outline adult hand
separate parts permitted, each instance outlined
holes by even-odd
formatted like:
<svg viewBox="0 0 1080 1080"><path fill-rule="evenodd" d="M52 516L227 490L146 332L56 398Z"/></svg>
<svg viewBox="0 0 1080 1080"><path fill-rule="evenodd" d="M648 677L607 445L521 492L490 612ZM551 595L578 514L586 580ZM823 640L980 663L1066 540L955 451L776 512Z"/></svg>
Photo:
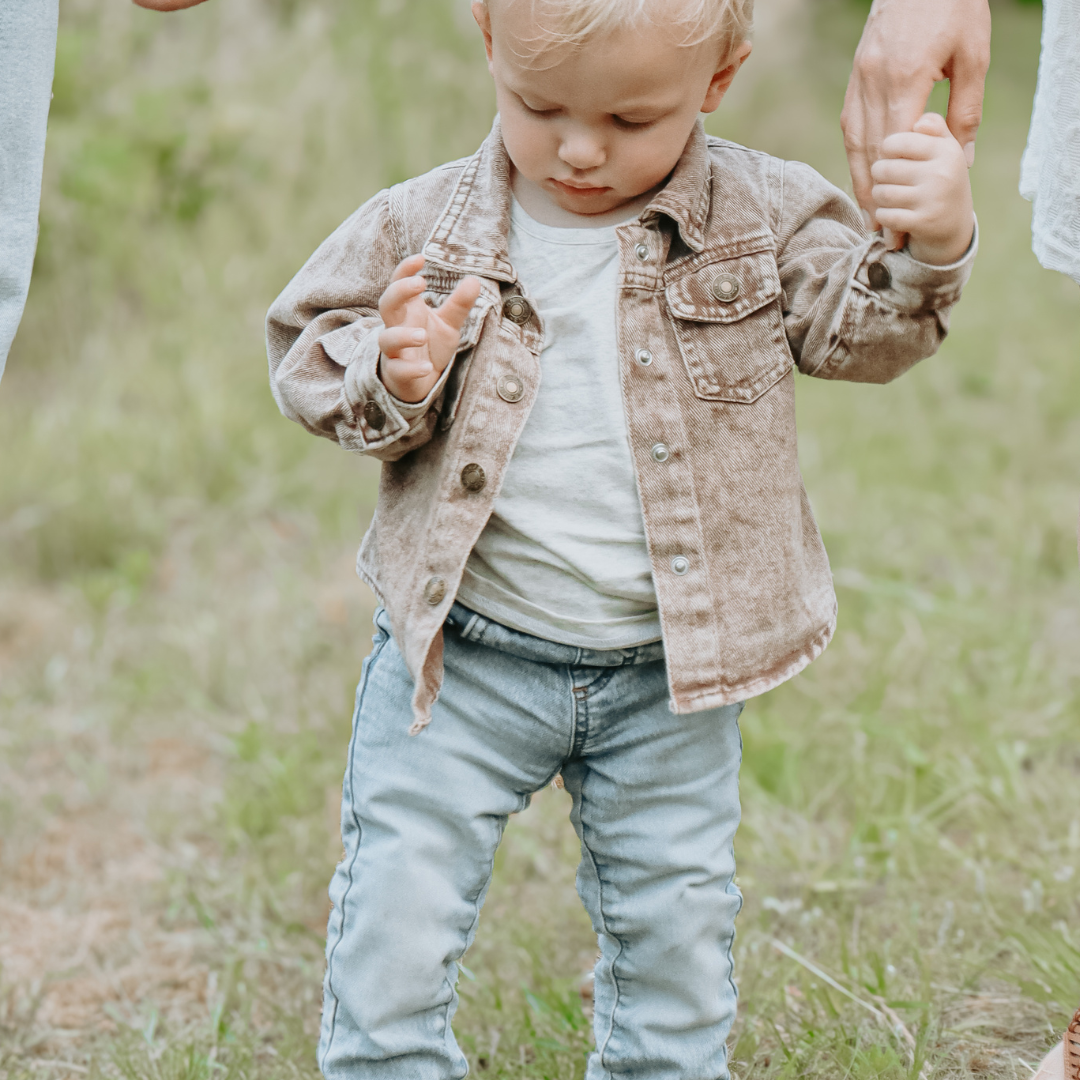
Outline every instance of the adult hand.
<svg viewBox="0 0 1080 1080"><path fill-rule="evenodd" d="M990 59L990 13L988 0L874 0L857 52L841 118L856 200L871 216L873 227L879 227L872 197L871 166L880 158L882 141L891 134L911 131L924 110L935 82L950 79L947 125L962 148L969 167L973 164L976 134L981 120L985 78Z"/></svg>
<svg viewBox="0 0 1080 1080"><path fill-rule="evenodd" d="M133 0L134 3L141 7L159 11L173 11L191 7L203 2L205 0Z"/></svg>

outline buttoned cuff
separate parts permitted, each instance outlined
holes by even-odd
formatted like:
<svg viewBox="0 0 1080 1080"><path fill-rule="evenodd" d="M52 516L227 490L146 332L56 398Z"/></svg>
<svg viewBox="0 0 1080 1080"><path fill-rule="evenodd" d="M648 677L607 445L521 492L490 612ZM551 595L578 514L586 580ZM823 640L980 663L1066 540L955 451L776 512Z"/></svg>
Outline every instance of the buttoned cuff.
<svg viewBox="0 0 1080 1080"><path fill-rule="evenodd" d="M448 364L431 390L422 401L414 403L401 401L386 388L379 378L380 353L377 332L372 331L364 335L356 345L345 372L344 393L351 408L354 449L365 451L378 450L400 440L422 426L423 418L441 395L454 364L454 359Z"/></svg>
<svg viewBox="0 0 1080 1080"><path fill-rule="evenodd" d="M875 240L856 274L856 280L883 301L901 310L912 312L947 309L957 302L971 274L978 245L978 224L976 219L970 246L960 259L948 265L934 265L921 262L913 257L906 246L899 251L887 251L882 240Z"/></svg>
<svg viewBox="0 0 1080 1080"><path fill-rule="evenodd" d="M398 412L404 419L411 421L422 417L433 405L441 394L455 362L456 356L442 372L436 383L421 402L411 403L405 402L398 398L387 390L386 394Z"/></svg>

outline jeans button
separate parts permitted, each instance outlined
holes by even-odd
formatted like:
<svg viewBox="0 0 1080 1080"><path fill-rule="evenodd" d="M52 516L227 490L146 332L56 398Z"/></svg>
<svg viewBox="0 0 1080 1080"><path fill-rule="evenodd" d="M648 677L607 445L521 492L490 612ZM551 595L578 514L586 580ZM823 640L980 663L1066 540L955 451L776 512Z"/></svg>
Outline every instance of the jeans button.
<svg viewBox="0 0 1080 1080"><path fill-rule="evenodd" d="M635 254L639 261L644 262L648 261L650 254L649 247L644 243L638 243L635 248Z"/></svg>
<svg viewBox="0 0 1080 1080"><path fill-rule="evenodd" d="M690 560L684 555L678 555L672 558L670 565L672 572L678 576L682 576L688 573L690 566Z"/></svg>
<svg viewBox="0 0 1080 1080"><path fill-rule="evenodd" d="M648 349L643 348L636 350L635 359L638 364L642 366L648 366L652 363L653 359L651 352Z"/></svg>
<svg viewBox="0 0 1080 1080"><path fill-rule="evenodd" d="M669 449L665 444L658 442L651 447L651 455L654 461L661 463L666 462L670 455Z"/></svg>
<svg viewBox="0 0 1080 1080"><path fill-rule="evenodd" d="M439 576L432 576L427 582L424 589L424 599L429 605L436 606L442 602L446 595L447 587L445 579Z"/></svg>
<svg viewBox="0 0 1080 1080"><path fill-rule="evenodd" d="M465 490L474 493L481 491L486 484L486 475L482 466L477 463L469 463L462 470L460 477L461 483Z"/></svg>

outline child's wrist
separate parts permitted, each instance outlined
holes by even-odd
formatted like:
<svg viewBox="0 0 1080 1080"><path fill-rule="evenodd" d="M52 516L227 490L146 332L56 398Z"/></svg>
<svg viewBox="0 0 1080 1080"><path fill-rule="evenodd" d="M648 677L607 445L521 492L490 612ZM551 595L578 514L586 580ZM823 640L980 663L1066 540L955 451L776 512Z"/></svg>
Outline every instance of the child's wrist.
<svg viewBox="0 0 1080 1080"><path fill-rule="evenodd" d="M974 219L966 230L959 230L952 238L935 240L920 239L917 235L909 235L907 249L912 258L927 265L942 266L950 265L960 260L970 248L974 234Z"/></svg>
<svg viewBox="0 0 1080 1080"><path fill-rule="evenodd" d="M396 379L388 375L385 367L387 359L383 354L380 358L377 374L380 383L395 401L405 406L414 406L422 403L431 391L438 379L419 379L412 377Z"/></svg>

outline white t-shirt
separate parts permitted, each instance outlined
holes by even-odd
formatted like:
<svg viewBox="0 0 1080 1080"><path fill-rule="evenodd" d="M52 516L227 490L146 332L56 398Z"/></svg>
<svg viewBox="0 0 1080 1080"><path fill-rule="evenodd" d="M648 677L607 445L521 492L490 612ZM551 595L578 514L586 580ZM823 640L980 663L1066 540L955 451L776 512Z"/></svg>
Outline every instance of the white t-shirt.
<svg viewBox="0 0 1080 1080"><path fill-rule="evenodd" d="M1061 271L1080 283L1080 0L1044 0L1042 47L1034 109L1028 143L1021 168L1021 195L1033 201L1033 248L1041 263L1048 268Z"/></svg>
<svg viewBox="0 0 1080 1080"><path fill-rule="evenodd" d="M616 308L619 257L615 228L557 228L534 221L514 200L508 253L523 289L541 317L544 335L539 393L511 460L491 517L468 560L458 598L464 605L502 624L555 642L600 649L625 648L661 639L657 605L622 401L616 333Z"/></svg>

